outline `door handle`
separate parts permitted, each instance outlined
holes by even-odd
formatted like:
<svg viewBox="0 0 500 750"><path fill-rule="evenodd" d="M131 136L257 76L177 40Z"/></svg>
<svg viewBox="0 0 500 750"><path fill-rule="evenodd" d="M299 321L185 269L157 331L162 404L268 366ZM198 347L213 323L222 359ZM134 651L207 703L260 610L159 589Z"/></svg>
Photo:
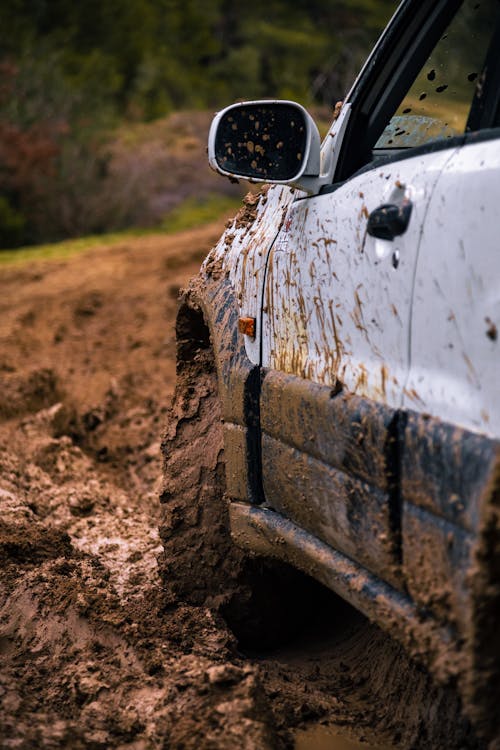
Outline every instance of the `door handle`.
<svg viewBox="0 0 500 750"><path fill-rule="evenodd" d="M367 231L369 235L381 239L392 241L397 236L401 235L407 230L411 215L412 209L412 204L410 200L404 200L400 205L390 204L384 204L372 211L368 218Z"/></svg>

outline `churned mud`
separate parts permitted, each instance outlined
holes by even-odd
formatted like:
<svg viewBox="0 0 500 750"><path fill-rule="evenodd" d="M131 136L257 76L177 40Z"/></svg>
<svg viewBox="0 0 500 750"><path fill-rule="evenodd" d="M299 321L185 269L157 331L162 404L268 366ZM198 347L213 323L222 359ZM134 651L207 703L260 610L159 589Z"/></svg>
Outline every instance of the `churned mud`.
<svg viewBox="0 0 500 750"><path fill-rule="evenodd" d="M0 269L0 747L5 748L214 748L293 748L295 729L333 724L346 738L373 746L405 748L480 748L452 693L436 688L425 673L409 661L400 648L334 596L302 581L282 627L274 628L273 639L251 638L242 618L223 608L227 601L196 596L196 579L176 587L172 559L166 562L159 538L160 447L175 382L174 320L178 293L222 231L219 224L171 237L140 238L63 260ZM191 394L195 409L209 392L209 364L200 383L206 392ZM188 536L182 560L196 555ZM270 607L274 595L271 587L265 594ZM166 580L159 577L158 559ZM191 450L187 435L183 450Z"/></svg>

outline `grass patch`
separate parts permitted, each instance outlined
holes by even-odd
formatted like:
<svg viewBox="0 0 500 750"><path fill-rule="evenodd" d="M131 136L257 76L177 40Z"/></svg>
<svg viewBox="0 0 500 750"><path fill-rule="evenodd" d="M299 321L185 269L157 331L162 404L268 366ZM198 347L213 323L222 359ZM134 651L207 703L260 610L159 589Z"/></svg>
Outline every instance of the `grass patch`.
<svg viewBox="0 0 500 750"><path fill-rule="evenodd" d="M212 194L203 198L195 199L190 197L172 211L167 214L159 226L145 229L133 229L117 232L90 236L48 244L24 247L13 249L0 250L0 266L39 260L62 259L103 246L108 247L119 244L126 239L157 234L171 234L205 225L214 221L231 211L236 212L241 204L241 199L217 194Z"/></svg>
<svg viewBox="0 0 500 750"><path fill-rule="evenodd" d="M174 233L213 222L223 215L232 211L236 212L241 204L242 199L218 194L212 194L202 198L189 198L168 214L161 223L161 230L168 233Z"/></svg>
<svg viewBox="0 0 500 750"><path fill-rule="evenodd" d="M79 253L87 251L103 245L110 246L118 243L124 238L132 236L139 236L138 232L125 231L127 232L122 232L97 235L93 235L81 238L48 244L22 247L17 249L7 250L0 250L0 265L7 265L38 260L59 259L63 259Z"/></svg>

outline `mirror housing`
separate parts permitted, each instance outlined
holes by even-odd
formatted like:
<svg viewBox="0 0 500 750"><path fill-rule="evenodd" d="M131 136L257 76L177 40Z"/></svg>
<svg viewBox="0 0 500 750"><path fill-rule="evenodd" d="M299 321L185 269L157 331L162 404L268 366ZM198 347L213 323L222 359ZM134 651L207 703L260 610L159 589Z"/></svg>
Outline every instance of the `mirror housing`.
<svg viewBox="0 0 500 750"><path fill-rule="evenodd" d="M233 179L243 179L253 182L291 185L309 193L314 192L320 173L320 136L314 120L302 106L294 102L285 100L260 100L234 104L219 112L213 120L209 134L208 152L210 166L219 173Z"/></svg>

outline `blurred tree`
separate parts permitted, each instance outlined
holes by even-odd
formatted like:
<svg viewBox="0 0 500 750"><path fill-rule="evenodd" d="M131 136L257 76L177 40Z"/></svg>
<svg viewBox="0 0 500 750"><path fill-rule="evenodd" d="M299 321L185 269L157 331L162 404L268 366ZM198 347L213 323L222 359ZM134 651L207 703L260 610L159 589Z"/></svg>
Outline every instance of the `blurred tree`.
<svg viewBox="0 0 500 750"><path fill-rule="evenodd" d="M264 97L293 98L306 105L318 103L332 107L346 92L362 62L397 3L393 0L256 0L244 3L233 0L86 0L85 4L70 0L11 0L0 4L0 238L10 237L15 242L50 239L83 231L100 231L114 222L99 209L99 198L109 178L105 144L116 119L151 120L178 109L217 108L238 99Z"/></svg>
<svg viewBox="0 0 500 750"><path fill-rule="evenodd" d="M96 192L105 171L104 147L106 135L115 121L113 110L108 104L105 88L87 90L88 81L76 87L61 71L60 54L41 47L26 47L24 54L15 61L4 60L0 65L0 193L2 208L0 212L0 234L10 236L16 227L16 242L30 242L75 235L83 229L93 231L101 228L83 207Z"/></svg>
<svg viewBox="0 0 500 750"><path fill-rule="evenodd" d="M45 48L58 52L63 73L74 88L106 88L114 104L129 116L151 118L180 107L220 106L228 98L287 94L306 102L330 100L332 87L337 95L343 94L358 66L396 5L395 0L255 0L248 4L225 0L90 0L78 4L70 0L11 0L0 5L0 46L3 56L15 59L35 42L43 41Z"/></svg>

